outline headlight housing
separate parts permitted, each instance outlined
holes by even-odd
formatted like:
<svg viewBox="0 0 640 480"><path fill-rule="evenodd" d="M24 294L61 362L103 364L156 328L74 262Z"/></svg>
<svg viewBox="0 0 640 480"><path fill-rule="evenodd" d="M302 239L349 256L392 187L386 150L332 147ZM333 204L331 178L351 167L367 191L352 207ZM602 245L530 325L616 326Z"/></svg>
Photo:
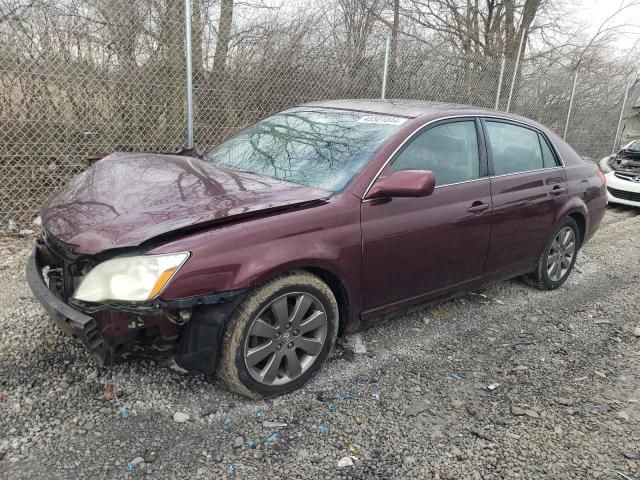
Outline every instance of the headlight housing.
<svg viewBox="0 0 640 480"><path fill-rule="evenodd" d="M174 254L117 257L100 263L91 270L81 282L73 295L74 299L87 302L104 302L108 301L127 302L143 302L156 298L170 281L189 256L188 251Z"/></svg>
<svg viewBox="0 0 640 480"><path fill-rule="evenodd" d="M602 158L599 163L599 166L600 170L604 173L608 173L612 171L612 169L609 164L611 157L607 156L607 157Z"/></svg>

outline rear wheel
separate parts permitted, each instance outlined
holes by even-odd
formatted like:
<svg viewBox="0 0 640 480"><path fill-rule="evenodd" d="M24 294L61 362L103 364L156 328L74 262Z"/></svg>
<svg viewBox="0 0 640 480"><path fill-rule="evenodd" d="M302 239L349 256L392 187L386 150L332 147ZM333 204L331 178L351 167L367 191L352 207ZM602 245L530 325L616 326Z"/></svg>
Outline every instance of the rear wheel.
<svg viewBox="0 0 640 480"><path fill-rule="evenodd" d="M544 290L551 290L559 288L566 280L571 272L574 266L580 244L579 228L577 223L573 218L569 217L557 226L540 257L535 271L524 277L525 282L531 285Z"/></svg>
<svg viewBox="0 0 640 480"><path fill-rule="evenodd" d="M317 277L307 272L297 271L279 277L258 288L249 294L230 319L223 340L219 374L231 390L253 398L275 396L293 391L308 381L320 368L330 353L337 335L338 313L337 303L329 287Z"/></svg>

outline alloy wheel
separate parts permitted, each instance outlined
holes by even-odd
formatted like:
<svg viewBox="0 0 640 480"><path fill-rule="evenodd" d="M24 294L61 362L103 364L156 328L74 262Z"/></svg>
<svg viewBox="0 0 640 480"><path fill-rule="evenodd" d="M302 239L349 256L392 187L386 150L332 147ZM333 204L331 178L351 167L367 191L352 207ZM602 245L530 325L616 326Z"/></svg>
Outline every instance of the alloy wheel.
<svg viewBox="0 0 640 480"><path fill-rule="evenodd" d="M547 257L547 273L550 279L554 282L558 282L566 275L570 268L575 254L576 244L576 239L574 230L569 227L563 227L558 233L551 244L549 250Z"/></svg>
<svg viewBox="0 0 640 480"><path fill-rule="evenodd" d="M244 361L249 372L256 381L266 385L280 385L285 384L297 378L310 368L322 351L327 336L328 324L326 310L320 301L310 293L292 292L280 296L267 305L252 322L244 346Z"/></svg>

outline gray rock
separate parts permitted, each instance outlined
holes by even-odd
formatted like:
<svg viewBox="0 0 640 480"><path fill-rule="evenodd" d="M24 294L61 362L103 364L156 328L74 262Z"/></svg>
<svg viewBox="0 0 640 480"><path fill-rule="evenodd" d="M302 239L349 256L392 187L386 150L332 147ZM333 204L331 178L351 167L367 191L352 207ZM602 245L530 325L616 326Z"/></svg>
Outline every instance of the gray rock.
<svg viewBox="0 0 640 480"><path fill-rule="evenodd" d="M523 416L527 414L526 411L526 410L516 406L512 406L511 409L511 413L516 416Z"/></svg>
<svg viewBox="0 0 640 480"><path fill-rule="evenodd" d="M466 406L466 408L467 412L479 420L483 420L486 416L486 410L481 406L477 404L470 404Z"/></svg>
<svg viewBox="0 0 640 480"><path fill-rule="evenodd" d="M429 406L424 400L420 400L406 408L404 413L406 417L414 417L427 410Z"/></svg>
<svg viewBox="0 0 640 480"><path fill-rule="evenodd" d="M173 418L174 422L181 423L187 422L190 418L191 417L187 414L182 412L175 412L173 416Z"/></svg>
<svg viewBox="0 0 640 480"><path fill-rule="evenodd" d="M237 436L234 441L233 447L235 448L239 448L243 447L244 443L244 438L241 436Z"/></svg>
<svg viewBox="0 0 640 480"><path fill-rule="evenodd" d="M348 457L344 457L339 460L336 466L340 469L352 467L355 465L351 456Z"/></svg>
<svg viewBox="0 0 640 480"><path fill-rule="evenodd" d="M145 450L144 457L145 463L154 463L157 458L157 453L155 450L151 449L146 451Z"/></svg>
<svg viewBox="0 0 640 480"><path fill-rule="evenodd" d="M403 459L403 463L410 466L416 463L416 457L414 456L405 456Z"/></svg>

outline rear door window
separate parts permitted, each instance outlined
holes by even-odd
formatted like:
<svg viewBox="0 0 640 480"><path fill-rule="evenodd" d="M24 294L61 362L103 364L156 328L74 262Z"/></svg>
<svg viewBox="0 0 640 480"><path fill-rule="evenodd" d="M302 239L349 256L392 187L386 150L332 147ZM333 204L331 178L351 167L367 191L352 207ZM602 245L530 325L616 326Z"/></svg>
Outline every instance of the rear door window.
<svg viewBox="0 0 640 480"><path fill-rule="evenodd" d="M403 150L393 162L391 166L392 171L409 170L431 170L435 176L436 185L440 186L479 178L479 155L477 134L474 120L466 120L440 124L418 134L416 138Z"/></svg>
<svg viewBox="0 0 640 480"><path fill-rule="evenodd" d="M528 128L512 124L493 121L485 121L488 140L492 155L494 175L503 175L536 170L544 168L543 156L537 132Z"/></svg>

